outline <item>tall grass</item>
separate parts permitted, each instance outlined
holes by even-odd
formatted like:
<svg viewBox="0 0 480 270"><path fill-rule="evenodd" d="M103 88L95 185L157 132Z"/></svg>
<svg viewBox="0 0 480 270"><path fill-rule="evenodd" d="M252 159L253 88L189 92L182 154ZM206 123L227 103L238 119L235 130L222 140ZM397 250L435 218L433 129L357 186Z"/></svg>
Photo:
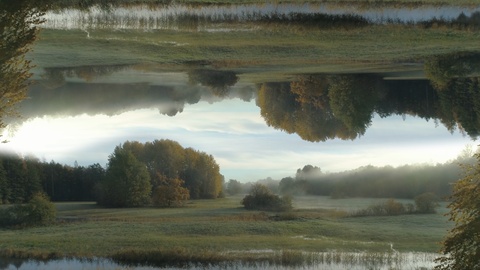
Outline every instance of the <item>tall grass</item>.
<svg viewBox="0 0 480 270"><path fill-rule="evenodd" d="M435 257L433 254L413 253L383 252L305 252L285 249L280 251L225 252L214 252L206 250L191 250L180 248L173 248L169 249L159 249L147 251L131 250L125 250L116 253L109 257L114 261L122 264L133 265L146 265L164 267L220 266L276 266L300 268L303 267L317 267L321 265L330 265L343 266L347 268L353 268L356 266L364 266L368 269L375 268L375 269L384 267L404 269L407 265L424 264L432 264Z"/></svg>
<svg viewBox="0 0 480 270"><path fill-rule="evenodd" d="M56 252L34 251L29 250L25 249L17 249L8 248L4 249L0 249L0 258L18 259L23 260L27 260L34 259L40 261L45 261L57 259L61 258L64 256L60 253Z"/></svg>

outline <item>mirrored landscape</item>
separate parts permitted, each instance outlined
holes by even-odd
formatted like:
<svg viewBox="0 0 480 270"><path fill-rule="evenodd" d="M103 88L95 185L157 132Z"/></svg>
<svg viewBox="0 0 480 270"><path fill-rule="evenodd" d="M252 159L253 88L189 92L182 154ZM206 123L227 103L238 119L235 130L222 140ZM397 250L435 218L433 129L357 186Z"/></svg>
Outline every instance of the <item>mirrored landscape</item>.
<svg viewBox="0 0 480 270"><path fill-rule="evenodd" d="M43 1L6 1L1 6L0 103L1 152L0 189L0 237L5 236L6 244L0 244L1 269L34 269L92 267L103 269L163 267L237 269L319 269L432 269L440 248L438 244L452 225L445 216L448 196L452 191L451 183L460 178L459 162L471 163L480 132L480 48L478 40L480 5L466 1L456 3L431 1L349 2L344 1L204 3L200 1ZM133 178L145 174L148 179L148 198L136 201L124 209L121 203L103 206L104 202L122 197L109 192L108 174L123 149L143 168L129 175ZM27 203L39 191L56 203L56 223L45 227L7 228L10 204ZM281 213L284 209L249 211L246 199L257 184L289 199L289 212ZM161 187L188 191L188 197L159 206ZM426 192L438 196L434 211L421 212L417 198ZM158 260L173 250L183 265ZM375 208L394 207L396 212L375 212ZM75 245L84 236L85 246ZM47 246L57 238L59 246ZM417 225L428 223L429 231ZM12 235L26 233L17 240ZM62 243L61 234L70 237ZM145 256L144 264L136 256Z"/></svg>
<svg viewBox="0 0 480 270"><path fill-rule="evenodd" d="M442 163L455 158L467 144L473 144L478 135L479 119L475 109L478 103L478 79L479 55L468 52L461 52L430 57L424 64L403 64L384 67L368 67L356 66L350 72L318 73L303 73L288 66L278 70L269 67L257 73L255 67L241 68L215 68L206 63L177 64L173 69L157 64L133 64L43 68L29 89L28 96L17 109L21 117L14 119L4 136L11 142L3 147L17 147L25 154L32 154L48 160L64 160L71 165L76 161L83 165L96 163L104 164L112 148L126 140L148 141L158 138L179 140L182 144L201 149L206 149L218 159L226 177L244 181L289 175L305 164L318 164L327 171L338 171L368 165L398 165L421 163ZM279 168L274 151L278 151L287 164ZM34 128L41 128L38 138L29 137ZM422 144L421 152L414 156L410 155ZM67 123L72 126L66 130L58 130ZM64 133L68 139L62 139Z"/></svg>

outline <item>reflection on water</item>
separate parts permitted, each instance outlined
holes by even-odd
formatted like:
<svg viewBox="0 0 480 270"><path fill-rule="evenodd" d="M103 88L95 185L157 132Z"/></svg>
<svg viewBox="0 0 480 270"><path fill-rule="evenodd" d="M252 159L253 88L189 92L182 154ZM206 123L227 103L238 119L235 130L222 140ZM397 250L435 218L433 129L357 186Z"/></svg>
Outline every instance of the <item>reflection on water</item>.
<svg viewBox="0 0 480 270"><path fill-rule="evenodd" d="M240 80L240 75L233 71L194 67L189 67L174 73L140 71L134 66L102 66L67 68L47 68L40 82L29 89L29 99L23 102L21 112L26 118L48 116L75 116L83 114L94 115L117 115L129 111L150 108L157 108L161 114L172 116L182 112L186 105L196 104L200 101L215 102L236 98L248 102L253 100L260 109L260 113L268 126L288 132L298 134L304 140L315 142L335 139L352 140L365 134L370 126L375 114L383 118L398 115L412 115L428 120L432 119L442 124L451 132L458 131L475 139L480 133L480 94L480 84L477 75L480 70L480 55L470 53L460 53L433 57L425 64L425 74L429 79L403 77L397 73L315 74L296 74L290 81L254 83ZM124 82L117 82L120 77ZM150 76L142 77L146 73Z"/></svg>
<svg viewBox="0 0 480 270"><path fill-rule="evenodd" d="M0 269L7 270L37 270L68 269L72 270L83 269L97 269L102 270L125 269L147 270L156 269L179 269L189 270L212 269L223 269L227 270L232 269L250 270L269 269L285 270L290 269L300 269L311 270L318 269L341 270L345 269L356 270L363 270L374 269L378 270L397 269L409 270L420 269L432 269L434 266L434 259L439 255L432 253L398 253L392 248L392 253L337 253L333 252L325 253L313 253L312 262L305 265L300 264L286 265L267 263L225 263L202 265L194 265L177 267L175 266L152 267L146 266L128 266L117 263L107 259L70 259L54 260L45 262L37 261L6 260L0 263Z"/></svg>
<svg viewBox="0 0 480 270"><path fill-rule="evenodd" d="M350 21L363 26L366 22L378 24L391 23L418 23L433 20L451 21L460 18L464 19L473 16L478 17L479 7L475 8L452 6L423 6L411 7L385 6L375 7L356 4L345 5L328 3L322 4L309 3L301 4L286 4L259 4L237 5L215 5L201 6L175 5L155 6L141 5L104 9L94 6L86 10L70 9L62 9L47 13L44 28L67 29L102 29L106 28L123 29L141 29L145 30L160 29L176 29L187 26L200 30L209 30L208 23L237 22L251 22L300 21L306 23L312 20L317 20L317 26L324 24L329 24L328 21Z"/></svg>
<svg viewBox="0 0 480 270"><path fill-rule="evenodd" d="M111 81L97 81L93 80L100 74L104 74L119 69L121 74L126 77L130 74L135 77L136 72L122 67L95 67L91 69L83 67L76 69L49 69L44 77L45 79L30 88L28 99L22 103L21 112L23 116L28 118L41 117L45 115L72 116L84 114L93 115L103 114L108 115L117 115L129 111L148 108L157 108L161 114L173 116L182 111L186 104L197 104L200 100L212 103L225 99L238 98L245 101L250 101L255 96L255 89L253 84L237 84L238 78L234 72L228 71L217 71L205 69L194 69L187 72L167 73L156 73L152 82L141 81L120 83ZM66 74L75 74L81 78L76 77L71 80ZM101 70L99 74L95 72Z"/></svg>

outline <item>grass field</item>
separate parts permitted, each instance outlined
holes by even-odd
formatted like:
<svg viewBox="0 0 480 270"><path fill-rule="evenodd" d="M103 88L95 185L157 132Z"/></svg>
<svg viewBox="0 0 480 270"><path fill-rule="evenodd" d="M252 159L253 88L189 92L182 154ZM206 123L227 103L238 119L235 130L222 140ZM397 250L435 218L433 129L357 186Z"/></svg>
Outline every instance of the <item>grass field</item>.
<svg viewBox="0 0 480 270"><path fill-rule="evenodd" d="M334 250L338 252L391 252L391 243L396 251L437 252L441 241L448 227L447 219L441 214L392 216L388 217L346 217L346 213L352 210L351 202L362 203L362 199L333 200L325 197L312 197L298 198L294 200L296 209L289 213L269 213L243 210L240 204L241 197L237 196L214 200L191 201L185 208L167 209L146 208L118 209L107 209L98 207L93 203L57 203L59 223L51 226L20 229L0 229L0 254L24 257L46 258L51 257L108 257L118 253L133 250L140 252L179 249L198 253L231 251L248 252L256 250L326 252ZM364 199L365 206L379 199Z"/></svg>
<svg viewBox="0 0 480 270"><path fill-rule="evenodd" d="M425 29L401 26L370 26L370 27L341 31L318 30L305 32L287 31L238 31L217 33L172 31L168 30L147 32L130 30L121 31L91 30L89 39L81 30L43 30L30 56L37 67L37 73L46 67L68 67L77 66L139 64L172 65L189 65L193 63L206 63L214 67L225 68L242 73L248 73L255 77L261 76L262 72L278 73L279 70L291 72L335 72L356 69L361 64L368 69L369 65L373 67L403 63L422 63L425 58L435 55L464 51L479 51L480 32L449 29Z"/></svg>

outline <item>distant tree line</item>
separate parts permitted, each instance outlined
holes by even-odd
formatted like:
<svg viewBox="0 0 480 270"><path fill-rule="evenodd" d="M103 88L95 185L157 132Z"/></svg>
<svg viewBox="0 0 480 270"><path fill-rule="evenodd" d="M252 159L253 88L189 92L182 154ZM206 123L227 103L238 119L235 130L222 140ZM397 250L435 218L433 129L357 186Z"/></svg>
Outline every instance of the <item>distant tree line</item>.
<svg viewBox="0 0 480 270"><path fill-rule="evenodd" d="M394 168L390 166L383 167L365 166L354 170L335 173L322 173L319 168L308 165L303 168L298 170L295 177L286 177L280 180L279 185L279 193L291 195L313 195L330 196L334 198L359 197L382 198L404 198L412 199L421 194L430 192L441 198L448 196L452 192L452 188L451 184L457 180L462 172L460 166L455 162L432 165L407 165Z"/></svg>
<svg viewBox="0 0 480 270"><path fill-rule="evenodd" d="M21 157L14 155L3 155L0 159L0 203L4 204L15 203L25 203L32 199L35 194L43 192L53 201L91 201L98 200L99 203L110 206L138 206L154 202L155 205L168 207L181 205L187 198L198 199L213 199L223 196L223 177L220 173L219 166L211 155L189 148L184 148L176 142L169 140L158 140L151 142L144 143L136 142L126 142L116 148L110 157L108 165L106 169L97 163L86 167L62 165L53 161L45 162L32 157Z"/></svg>
<svg viewBox="0 0 480 270"><path fill-rule="evenodd" d="M427 193L432 194L441 199L448 197L452 191L452 185L462 174L462 167L458 164L471 164L474 160L468 152L454 160L443 164L429 165L424 164L418 165L407 165L396 167L389 166L377 167L370 165L347 171L331 173L324 173L318 166L307 165L297 170L294 176L290 176L277 180L269 178L251 182L243 182L233 179L227 181L224 188L226 195L248 194L256 184L260 184L275 194L294 196L308 195L313 196L329 196L334 199L354 197L375 198L415 199L419 195Z"/></svg>
<svg viewBox="0 0 480 270"><path fill-rule="evenodd" d="M275 194L294 196L310 195L317 196L329 196L335 199L352 197L381 198L414 199L423 194L431 194L440 199L445 199L452 193L453 185L463 174L462 166L475 163L474 152L479 152L468 147L455 159L442 164L428 165L429 164L406 165L396 167L390 166L378 167L370 165L347 171L330 173L323 172L318 166L306 165L302 168L297 169L294 176L288 176L276 181L270 177L252 182L242 182L230 178L225 184L224 190L227 195L248 194L254 185L260 184ZM422 205L422 198L417 205L420 212L429 212L429 206Z"/></svg>
<svg viewBox="0 0 480 270"><path fill-rule="evenodd" d="M278 186L279 182L279 180L272 179L271 177L268 177L264 179L260 179L253 182L241 182L235 179L229 179L229 181L225 183L224 187L225 193L226 195L230 195L245 194L250 193L254 185L259 184L266 187L267 188L272 192L278 194L279 192Z"/></svg>
<svg viewBox="0 0 480 270"><path fill-rule="evenodd" d="M394 215L417 214L426 214L437 213L435 208L439 206L438 202L440 199L434 194L430 192L426 192L419 195L414 198L414 204L410 203L404 204L397 201L391 198L386 200L385 202L375 204L370 206L365 209L356 210L349 215L357 217L362 216L390 216Z"/></svg>
<svg viewBox="0 0 480 270"><path fill-rule="evenodd" d="M21 157L14 155L3 155L0 159L0 202L4 204L13 203L24 203L32 199L33 195L42 192L46 193L51 200L56 201L90 201L95 200L94 189L96 184L100 182L105 176L105 169L98 164L91 165L87 167L62 165L53 161L49 162L44 162L32 157Z"/></svg>
<svg viewBox="0 0 480 270"><path fill-rule="evenodd" d="M448 27L458 29L474 31L479 29L480 25L480 12L476 11L469 16L462 12L456 19L446 20L442 18L435 18L419 22L418 25L427 28L439 28L444 27L442 28Z"/></svg>
<svg viewBox="0 0 480 270"><path fill-rule="evenodd" d="M423 166L407 165L395 168L390 166L382 167L366 166L350 171L336 173L320 174L311 177L307 179L298 177L292 178L285 178L281 180L279 185L281 193L289 193L294 192L304 194L330 196L333 198L356 197L391 198L413 198L421 193L430 192L437 194L439 196L446 196L451 193L451 188L450 184L457 179L461 172L457 164L445 164L434 166Z"/></svg>

